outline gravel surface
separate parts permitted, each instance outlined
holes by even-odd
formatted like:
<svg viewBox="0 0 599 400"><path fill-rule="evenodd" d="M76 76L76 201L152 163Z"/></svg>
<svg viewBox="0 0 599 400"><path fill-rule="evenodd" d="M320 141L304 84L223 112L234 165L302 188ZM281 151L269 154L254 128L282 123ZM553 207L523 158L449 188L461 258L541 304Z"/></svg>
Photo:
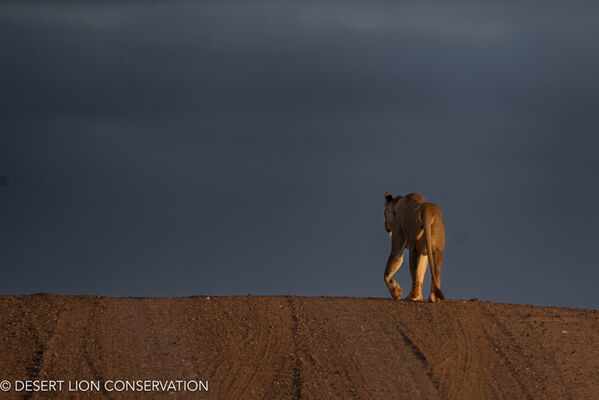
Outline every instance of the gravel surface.
<svg viewBox="0 0 599 400"><path fill-rule="evenodd" d="M0 399L90 398L313 399L599 399L599 311L451 300L439 304L419 303L381 298L342 298L275 296L152 298L118 298L41 294L30 296L0 296L0 380L11 383L11 389L0 393ZM17 390L29 381L30 385L64 381L60 390ZM192 385L167 391L165 386L151 389L153 384ZM135 389L119 390L128 381Z"/></svg>

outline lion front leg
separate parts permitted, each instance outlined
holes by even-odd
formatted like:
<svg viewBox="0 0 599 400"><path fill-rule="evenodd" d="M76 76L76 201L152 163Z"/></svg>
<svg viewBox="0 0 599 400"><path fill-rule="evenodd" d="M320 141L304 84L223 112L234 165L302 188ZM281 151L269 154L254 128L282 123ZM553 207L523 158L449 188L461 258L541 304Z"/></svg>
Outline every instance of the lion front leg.
<svg viewBox="0 0 599 400"><path fill-rule="evenodd" d="M388 259L385 271L384 278L386 284L391 295L395 299L401 299L402 295L402 291L399 285L392 277L395 273L400 267L403 261L403 253L396 253L392 252Z"/></svg>

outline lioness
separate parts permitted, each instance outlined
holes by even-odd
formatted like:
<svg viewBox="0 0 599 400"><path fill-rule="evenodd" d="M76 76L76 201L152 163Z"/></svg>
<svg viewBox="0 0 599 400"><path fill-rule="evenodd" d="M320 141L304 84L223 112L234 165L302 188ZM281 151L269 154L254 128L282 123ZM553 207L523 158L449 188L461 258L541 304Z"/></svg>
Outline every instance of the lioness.
<svg viewBox="0 0 599 400"><path fill-rule="evenodd" d="M424 197L416 193L412 193L405 196L398 195L394 198L388 191L385 195L385 229L392 238L392 247L385 271L384 278L391 295L396 299L400 299L402 295L402 290L392 276L401 266L405 249L409 249L409 260L412 283L412 288L407 300L422 301L422 286L426 270L427 258L429 262L432 276L431 291L429 299L432 303L444 298L440 288L440 273L444 247L445 233L441 210L435 203L425 202Z"/></svg>

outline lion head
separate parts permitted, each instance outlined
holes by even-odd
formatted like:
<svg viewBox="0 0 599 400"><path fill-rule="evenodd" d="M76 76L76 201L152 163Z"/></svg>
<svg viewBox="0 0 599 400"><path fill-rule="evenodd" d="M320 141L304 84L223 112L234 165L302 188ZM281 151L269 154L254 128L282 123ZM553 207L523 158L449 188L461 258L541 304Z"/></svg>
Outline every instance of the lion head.
<svg viewBox="0 0 599 400"><path fill-rule="evenodd" d="M384 210L385 222L385 231L392 237L392 232L393 218L395 214L393 209L395 204L401 199L401 195L396 196L395 199L389 192L385 192L385 206Z"/></svg>

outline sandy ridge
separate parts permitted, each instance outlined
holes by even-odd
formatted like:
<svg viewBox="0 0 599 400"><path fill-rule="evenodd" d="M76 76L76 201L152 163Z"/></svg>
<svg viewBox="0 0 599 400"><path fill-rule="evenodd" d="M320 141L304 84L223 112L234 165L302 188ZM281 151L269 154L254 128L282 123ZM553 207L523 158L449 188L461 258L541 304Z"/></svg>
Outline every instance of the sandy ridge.
<svg viewBox="0 0 599 400"><path fill-rule="evenodd" d="M0 393L2 398L143 398L277 399L386 399L390 398L433 399L599 399L599 311L451 300L439 304L417 303L378 298L341 298L277 296L154 298L117 298L42 294L30 296L0 296L0 380L95 380L201 380L209 382L209 390L201 392L123 392L97 391Z"/></svg>

